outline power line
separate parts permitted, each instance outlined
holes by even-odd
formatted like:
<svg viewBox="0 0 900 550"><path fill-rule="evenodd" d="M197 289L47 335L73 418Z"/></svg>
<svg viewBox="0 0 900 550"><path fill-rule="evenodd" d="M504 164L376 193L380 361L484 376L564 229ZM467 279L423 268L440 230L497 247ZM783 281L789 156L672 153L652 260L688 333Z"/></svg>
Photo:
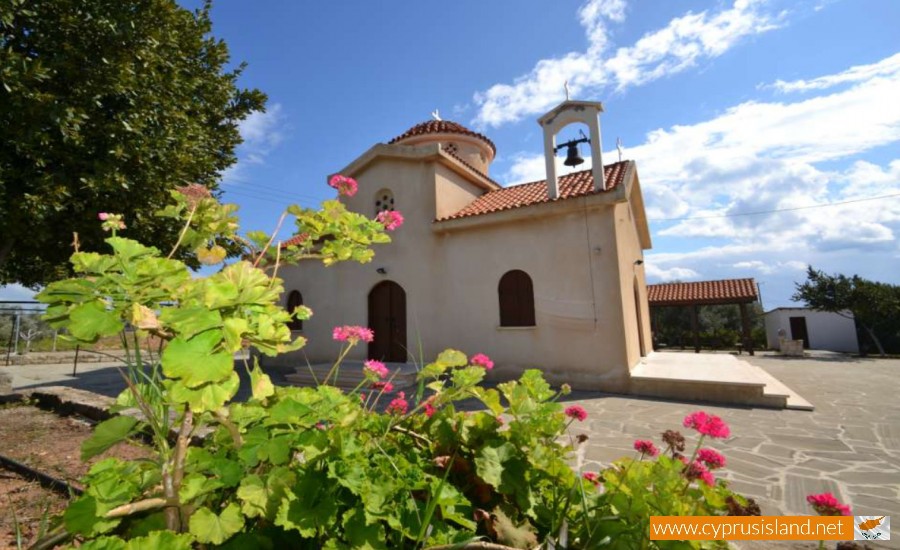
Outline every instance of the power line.
<svg viewBox="0 0 900 550"><path fill-rule="evenodd" d="M657 218L647 219L651 222L696 220L707 219L728 218L746 216L802 210L828 207L868 201L886 199L900 197L900 193L886 195L828 203L804 206L757 211L717 215L670 218Z"/></svg>

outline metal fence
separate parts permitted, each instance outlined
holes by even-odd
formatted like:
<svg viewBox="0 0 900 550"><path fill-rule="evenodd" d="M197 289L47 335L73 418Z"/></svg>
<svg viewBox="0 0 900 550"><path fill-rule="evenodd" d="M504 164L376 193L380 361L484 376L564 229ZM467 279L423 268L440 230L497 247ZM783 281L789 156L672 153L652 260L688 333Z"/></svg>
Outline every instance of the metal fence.
<svg viewBox="0 0 900 550"><path fill-rule="evenodd" d="M49 347L48 351L57 351L59 333L47 325L41 318L46 310L46 305L36 301L0 301L0 341L6 345L5 356L5 362L8 366L12 356L16 356L30 352L36 343L40 342L42 347Z"/></svg>

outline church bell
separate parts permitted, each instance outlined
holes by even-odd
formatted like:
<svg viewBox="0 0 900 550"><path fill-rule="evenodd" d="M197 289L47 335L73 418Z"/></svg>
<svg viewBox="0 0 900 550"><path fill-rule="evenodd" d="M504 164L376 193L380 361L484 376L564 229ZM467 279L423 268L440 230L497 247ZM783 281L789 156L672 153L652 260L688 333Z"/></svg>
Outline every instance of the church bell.
<svg viewBox="0 0 900 550"><path fill-rule="evenodd" d="M577 145L577 143L571 142L567 144L567 153L564 165L573 167L584 163L584 159L580 157Z"/></svg>

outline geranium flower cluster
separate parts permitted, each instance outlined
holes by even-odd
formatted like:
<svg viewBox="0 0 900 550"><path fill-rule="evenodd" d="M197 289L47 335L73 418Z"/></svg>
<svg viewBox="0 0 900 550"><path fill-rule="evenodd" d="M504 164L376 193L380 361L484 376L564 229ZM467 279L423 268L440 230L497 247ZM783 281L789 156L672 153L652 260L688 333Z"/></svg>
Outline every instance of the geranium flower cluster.
<svg viewBox="0 0 900 550"><path fill-rule="evenodd" d="M481 366L487 370L491 370L494 366L494 362L486 355L482 353L479 353L472 356L470 360L470 363L475 366Z"/></svg>
<svg viewBox="0 0 900 550"><path fill-rule="evenodd" d="M345 341L355 345L358 341L371 342L374 340L374 332L369 328L358 326L351 326L346 325L333 328L333 339L337 341Z"/></svg>
<svg viewBox="0 0 900 550"><path fill-rule="evenodd" d="M807 501L815 510L819 515L826 516L848 516L852 515L850 506L845 504L841 504L832 493L823 493L821 494L811 494L806 497Z"/></svg>
<svg viewBox="0 0 900 550"><path fill-rule="evenodd" d="M725 457L713 449L706 448L698 450L697 460L705 465L708 469L716 469L724 467L726 463Z"/></svg>
<svg viewBox="0 0 900 550"><path fill-rule="evenodd" d="M582 475L583 479L587 480L596 486L600 486L601 480L599 474L594 472L584 472Z"/></svg>
<svg viewBox="0 0 900 550"><path fill-rule="evenodd" d="M580 421L584 421L587 417L587 412L583 407L576 405L568 407L564 410L564 414L570 418Z"/></svg>
<svg viewBox="0 0 900 550"><path fill-rule="evenodd" d="M396 414L403 415L407 413L409 406L409 404L405 397L405 392L400 391L394 399L389 404L386 409L387 414Z"/></svg>
<svg viewBox="0 0 900 550"><path fill-rule="evenodd" d="M382 379L388 376L389 372L386 366L382 362L375 360L368 360L364 362L364 374L368 380Z"/></svg>
<svg viewBox="0 0 900 550"><path fill-rule="evenodd" d="M392 210L385 210L378 213L375 220L384 225L385 229L391 231L400 227L404 223L404 218L400 212Z"/></svg>
<svg viewBox="0 0 900 550"><path fill-rule="evenodd" d="M98 218L103 222L101 226L104 231L113 231L126 228L123 215L104 212L98 213Z"/></svg>
<svg viewBox="0 0 900 550"><path fill-rule="evenodd" d="M730 429L726 423L718 416L708 414L703 411L697 411L686 416L683 422L683 426L694 429L703 435L719 439L723 439L730 436Z"/></svg>
<svg viewBox="0 0 900 550"><path fill-rule="evenodd" d="M355 195L358 189L358 182L352 178L341 175L333 175L329 181L329 185L338 191L339 195L351 197Z"/></svg>
<svg viewBox="0 0 900 550"><path fill-rule="evenodd" d="M656 457L659 453L659 449L654 445L652 441L648 440L639 440L634 441L634 449L642 455L647 455L651 457Z"/></svg>
<svg viewBox="0 0 900 550"><path fill-rule="evenodd" d="M684 473L688 480L702 480L706 485L711 486L715 484L715 478L714 476L705 465L698 460L696 460L686 465ZM685 463L687 460L682 458Z"/></svg>

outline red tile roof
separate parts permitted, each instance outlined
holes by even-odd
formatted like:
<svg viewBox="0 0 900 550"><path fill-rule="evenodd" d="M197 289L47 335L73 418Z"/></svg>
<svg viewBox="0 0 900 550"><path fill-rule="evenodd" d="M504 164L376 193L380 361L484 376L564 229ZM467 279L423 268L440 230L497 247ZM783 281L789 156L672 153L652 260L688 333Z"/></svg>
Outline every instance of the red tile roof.
<svg viewBox="0 0 900 550"><path fill-rule="evenodd" d="M462 218L502 211L542 203L555 202L548 197L546 180L514 185L486 193L459 211L437 221ZM591 170L579 171L559 178L559 200L607 192L623 184L625 175L633 161L621 161L604 167L607 190L598 192L593 191L593 176Z"/></svg>
<svg viewBox="0 0 900 550"><path fill-rule="evenodd" d="M758 298L756 282L751 278L735 279L681 283L670 283L647 285L649 306L704 305L745 303L756 301Z"/></svg>
<svg viewBox="0 0 900 550"><path fill-rule="evenodd" d="M431 120L415 125L402 134L390 140L388 143L392 144L400 142L407 138L430 134L450 133L460 134L478 138L485 142L492 150L496 155L496 148L493 142L485 136L479 133L472 131L458 123L444 120Z"/></svg>

